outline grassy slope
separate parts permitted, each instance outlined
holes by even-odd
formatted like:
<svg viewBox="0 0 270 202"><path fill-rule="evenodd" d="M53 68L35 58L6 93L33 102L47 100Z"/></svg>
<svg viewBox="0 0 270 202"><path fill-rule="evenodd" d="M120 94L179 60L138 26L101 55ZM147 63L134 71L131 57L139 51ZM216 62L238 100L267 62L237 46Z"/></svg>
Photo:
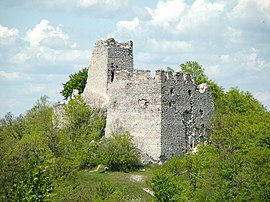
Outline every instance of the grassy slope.
<svg viewBox="0 0 270 202"><path fill-rule="evenodd" d="M84 187L89 190L96 190L96 187L100 185L101 182L109 182L115 184L115 186L119 188L121 187L125 187L126 189L125 195L128 199L128 201L145 201L149 202L154 201L154 198L143 190L143 188L145 188L149 189L149 187L146 183L145 179L151 177L153 172L155 169L155 167L149 167L142 171L132 172L128 173L118 172L112 172L108 174L104 174L103 172L91 172L80 171L77 176L76 181L80 186ZM140 180L135 180L137 175ZM89 192L89 194L95 194L90 192Z"/></svg>

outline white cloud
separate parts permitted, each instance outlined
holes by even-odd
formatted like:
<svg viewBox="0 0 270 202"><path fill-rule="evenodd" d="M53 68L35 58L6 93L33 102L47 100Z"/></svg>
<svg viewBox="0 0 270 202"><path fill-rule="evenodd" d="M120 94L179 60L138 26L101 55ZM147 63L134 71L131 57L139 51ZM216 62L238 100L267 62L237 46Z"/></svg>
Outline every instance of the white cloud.
<svg viewBox="0 0 270 202"><path fill-rule="evenodd" d="M41 95L42 95L42 91L43 93L45 89L46 88L44 84L30 83L26 83L25 85L24 83L23 90L25 94L32 94L37 93Z"/></svg>
<svg viewBox="0 0 270 202"><path fill-rule="evenodd" d="M12 72L0 71L0 77L3 77L8 80L18 80L16 79L20 78L19 73L17 72Z"/></svg>
<svg viewBox="0 0 270 202"><path fill-rule="evenodd" d="M14 28L9 29L8 27L5 27L0 24L0 37L2 38L6 38L16 36L18 35L18 30Z"/></svg>
<svg viewBox="0 0 270 202"><path fill-rule="evenodd" d="M116 23L117 29L120 30L127 29L125 30L133 31L138 27L140 23L138 17L136 17L132 20L128 21L120 21Z"/></svg>
<svg viewBox="0 0 270 202"><path fill-rule="evenodd" d="M176 52L183 51L188 52L192 49L192 45L189 43L185 41L176 41L164 40L150 39L151 49L152 47L154 51L155 50L167 52Z"/></svg>
<svg viewBox="0 0 270 202"><path fill-rule="evenodd" d="M25 63L26 66L30 66L26 64L28 64L27 61L31 59L33 53L32 52L31 48L27 47L26 47L20 51L16 53L15 54L15 55L10 56L12 59L12 63L14 63L20 65Z"/></svg>
<svg viewBox="0 0 270 202"><path fill-rule="evenodd" d="M130 13L130 9L131 5L130 4L131 0L74 0L37 0L33 1L29 0L20 0L20 2L17 0L2 0L1 3L8 7L12 6L13 7L22 7L28 9L30 13L32 9L46 11L60 12L64 12L86 14L92 16L97 16L107 18L114 16L124 15Z"/></svg>
<svg viewBox="0 0 270 202"><path fill-rule="evenodd" d="M269 72L270 70L270 62L263 59L258 56L259 52L260 51L254 48L252 48L247 52L243 53L242 58L243 65L246 69L248 71L264 71L268 69Z"/></svg>
<svg viewBox="0 0 270 202"><path fill-rule="evenodd" d="M3 103L13 102L16 97L23 102L23 100L29 103L33 103L39 96L46 94L55 99L53 100L61 99L60 95L60 91L62 87L62 83L66 82L70 74L75 72L77 70L72 66L79 64L82 66L88 66L90 58L90 50L81 48L73 42L65 31L63 25L52 26L47 19L43 19L38 23L24 33L20 35L18 31L14 31L15 29L8 28L2 29L2 36L6 36L5 40L16 37L13 44L9 43L4 47L0 47L0 77L1 85L0 96L3 97L8 93L10 94L5 99L10 101L3 101ZM1 108L2 112L8 110L18 113L18 111L22 112L22 107L19 111L20 107L25 106L25 102L18 105L14 104L14 108L10 105Z"/></svg>
<svg viewBox="0 0 270 202"><path fill-rule="evenodd" d="M213 3L203 0L195 0L191 6L186 3L182 0L171 0L169 1L158 1L156 8L153 9L148 7L145 8L151 16L151 20L147 23L151 25L151 26L165 30L169 33L179 36L186 35L190 35L194 36L204 33L209 33L216 31L211 29L220 24L222 19L222 15L224 11L225 5L222 1L214 2Z"/></svg>
<svg viewBox="0 0 270 202"><path fill-rule="evenodd" d="M12 72L4 71L0 71L0 79L1 77L6 79L10 81L23 80L30 80L31 78L30 76L25 74L21 72Z"/></svg>
<svg viewBox="0 0 270 202"><path fill-rule="evenodd" d="M13 28L9 29L8 27L5 27L0 24L0 45L5 46L9 45L14 44L19 33L19 31L17 29Z"/></svg>
<svg viewBox="0 0 270 202"><path fill-rule="evenodd" d="M227 54L222 54L220 57L222 63L227 63L231 61L231 56Z"/></svg>
<svg viewBox="0 0 270 202"><path fill-rule="evenodd" d="M168 29L172 26L177 22L179 21L181 16L182 16L185 9L185 3L182 1L184 0L172 0L168 1L158 1L156 9L152 9L148 7L145 8L152 17L151 23L156 26L158 26Z"/></svg>
<svg viewBox="0 0 270 202"><path fill-rule="evenodd" d="M217 65L212 65L208 66L205 70L206 75L210 78L215 78L219 76L220 72L220 66L216 64Z"/></svg>
<svg viewBox="0 0 270 202"><path fill-rule="evenodd" d="M78 8L79 7L90 7L96 4L97 4L97 0L80 0L82 1L77 1Z"/></svg>
<svg viewBox="0 0 270 202"><path fill-rule="evenodd" d="M72 63L78 63L89 62L90 52L89 50L79 49L75 43L71 41L69 35L63 31L63 25L52 26L48 20L42 19L39 23L32 28L27 31L25 36L21 39L29 43L23 44L20 48L15 50L9 57L11 57L11 63L16 65L20 71L29 71L29 70L50 64L66 64L72 67ZM23 64L24 69L26 66L27 68L23 70L19 66ZM48 71L50 68L48 65Z"/></svg>
<svg viewBox="0 0 270 202"><path fill-rule="evenodd" d="M270 7L270 1L266 0L238 0L236 6L234 6L232 10L228 14L228 18L231 19L236 26L241 27L247 29L251 27L253 28L257 28L260 26L265 26L270 27L270 11L269 13Z"/></svg>
<svg viewBox="0 0 270 202"><path fill-rule="evenodd" d="M181 19L178 23L176 27L176 33L178 34L185 33L189 32L188 33L192 34L193 37L197 35L197 36L204 35L210 36L217 33L217 32L222 31L222 24L221 24L223 20L222 18L225 5L223 2L207 2L204 0L196 0Z"/></svg>
<svg viewBox="0 0 270 202"><path fill-rule="evenodd" d="M53 46L53 48L56 44L63 45L67 45L71 48L73 44L69 43L69 36L62 30L63 26L61 24L56 27L51 26L49 21L45 19L42 19L34 28L27 31L25 39L29 42L31 46L35 47L41 45L50 46L48 47Z"/></svg>
<svg viewBox="0 0 270 202"><path fill-rule="evenodd" d="M228 38L229 41L233 43L237 43L242 42L242 35L241 31L229 26L228 25L226 32L225 31L224 36Z"/></svg>
<svg viewBox="0 0 270 202"><path fill-rule="evenodd" d="M127 0L124 2L121 0L72 0L68 3L70 3L70 5L74 5L76 9L77 8L82 9L96 8L100 8L106 10L110 9L113 11L121 9L124 7L126 7L128 5L129 1ZM67 2L56 1L52 0L53 4L57 6L67 6L66 3ZM50 6L52 6L51 4Z"/></svg>

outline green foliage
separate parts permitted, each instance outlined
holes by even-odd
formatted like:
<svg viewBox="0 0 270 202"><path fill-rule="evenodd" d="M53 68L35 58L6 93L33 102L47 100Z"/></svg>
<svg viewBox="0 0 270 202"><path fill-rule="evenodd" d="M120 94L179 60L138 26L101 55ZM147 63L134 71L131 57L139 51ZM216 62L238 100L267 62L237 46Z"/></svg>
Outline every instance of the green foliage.
<svg viewBox="0 0 270 202"><path fill-rule="evenodd" d="M183 189L181 184L177 182L177 181L175 178L167 176L166 174L156 174L155 176L150 179L148 183L153 191L157 200L158 201L162 202L173 201L179 201L181 194L182 189Z"/></svg>
<svg viewBox="0 0 270 202"><path fill-rule="evenodd" d="M116 190L116 189L115 185L109 182L101 182L99 186L96 187L96 198L102 201L103 201L109 198Z"/></svg>
<svg viewBox="0 0 270 202"><path fill-rule="evenodd" d="M83 201L81 202L88 201L94 201L94 197L95 189L92 187L88 187L84 186L77 182L73 180L63 180L57 181L57 183L55 185L55 193L50 200L50 201L55 202L64 202Z"/></svg>
<svg viewBox="0 0 270 202"><path fill-rule="evenodd" d="M64 84L63 85L63 89L61 92L61 93L66 100L69 98L71 98L74 88L75 89L79 91L79 93L82 93L84 89L87 82L88 68L83 68L83 69L76 73L70 75L69 77L69 81L68 81Z"/></svg>
<svg viewBox="0 0 270 202"><path fill-rule="evenodd" d="M112 134L111 137L105 138L101 141L100 146L100 155L102 159L103 163L109 167L110 171L122 171L127 172L131 170L133 170L139 167L140 165L140 155L139 151L135 146L132 141L132 136L127 132L122 133L124 134L118 135Z"/></svg>
<svg viewBox="0 0 270 202"><path fill-rule="evenodd" d="M51 152L46 143L46 139L38 134L33 134L29 135L26 135L19 141L10 146L3 159L3 165L1 170L3 171L2 179L2 183L5 184L6 190L6 195L7 199L11 200L22 201L40 201L45 198L49 197L52 190L51 182L52 176L52 171L54 159Z"/></svg>
<svg viewBox="0 0 270 202"><path fill-rule="evenodd" d="M4 127L13 125L14 121L14 117L12 113L11 112L7 112L9 113L5 114L4 118L0 119L0 129L3 129Z"/></svg>
<svg viewBox="0 0 270 202"><path fill-rule="evenodd" d="M101 111L89 109L79 95L75 98L70 100L68 104L65 107L66 116L68 123L60 132L60 141L58 147L60 152L64 157L69 159L73 161L75 165L81 168L88 167L96 164L92 162L91 155L92 148L90 142L95 140L99 140L104 134L105 122L105 118L103 112Z"/></svg>
<svg viewBox="0 0 270 202"><path fill-rule="evenodd" d="M196 79L197 84L203 83L202 81L206 79L207 78L205 74L204 75L204 70L200 64L198 62L194 61L188 61L184 64L180 64L181 70L184 73L188 73L197 78Z"/></svg>
<svg viewBox="0 0 270 202"><path fill-rule="evenodd" d="M234 113L242 114L252 112L265 112L265 109L262 104L257 101L251 94L252 93L241 91L237 88L233 88L231 89L226 94L225 98L226 100L226 106L228 111Z"/></svg>
<svg viewBox="0 0 270 202"><path fill-rule="evenodd" d="M46 198L49 198L53 190L52 184L49 171L53 164L53 160L43 155L45 149L38 148L37 150L29 152L29 156L27 160L27 164L23 168L21 174L24 176L19 180L15 180L12 186L7 186L7 196L8 200L17 201L42 201Z"/></svg>
<svg viewBox="0 0 270 202"><path fill-rule="evenodd" d="M105 120L104 113L101 111L97 110L93 110L88 107L83 100L81 96L77 96L76 98L70 100L68 104L66 105L65 110L68 122L68 124L66 128L70 135L69 136L69 140L73 141L76 140L77 136L84 136L91 135L91 140L96 140L100 138L100 137L104 135Z"/></svg>
<svg viewBox="0 0 270 202"><path fill-rule="evenodd" d="M41 96L36 102L34 106L29 110L27 111L25 116L24 118L25 124L25 128L23 132L25 134L37 133L41 133L48 134L52 129L52 108L49 101L49 97L47 96Z"/></svg>
<svg viewBox="0 0 270 202"><path fill-rule="evenodd" d="M22 115L19 116L15 118L16 117L13 117L12 113L8 112L3 119L0 120L0 139L6 139L4 138L15 139L21 139L23 135L25 127L25 117Z"/></svg>
<svg viewBox="0 0 270 202"><path fill-rule="evenodd" d="M100 139L104 133L105 121L103 112L89 109L82 100L80 96L70 100L65 109L65 115L69 123L63 129L55 129L52 125L52 109L47 96L42 96L31 109L27 111L25 115L21 115L16 118L9 112L0 122L0 158L1 156L0 167L1 171L0 176L0 195L3 200L22 201L37 201L52 200L61 201L61 193L70 194L69 200L75 201L79 198L86 201L90 201L93 199L86 189L71 183L70 181L79 169L100 163L96 158L89 158L94 150L91 150L91 141ZM67 187L57 188L62 185Z"/></svg>
<svg viewBox="0 0 270 202"><path fill-rule="evenodd" d="M113 193L108 192L109 188L107 185L94 186L92 191L74 181L74 177L78 170L92 167L105 162L110 167L110 171L117 170L121 170L128 171L134 169L139 163L138 151L132 143L131 136L126 133L122 135L100 140L104 134L105 120L104 113L101 111L89 109L80 96L69 100L68 104L65 107L65 116L67 120L67 124L61 129L54 129L52 123L52 109L47 96L42 96L26 114L15 117L9 112L0 122L0 167L1 171L0 176L0 195L2 200L7 201L42 201L46 200L59 201L90 201L94 200L99 201L123 201L126 192L124 187L114 186L115 190ZM108 196L104 198L107 191Z"/></svg>
<svg viewBox="0 0 270 202"><path fill-rule="evenodd" d="M168 66L166 71L174 73L175 71L173 68L169 67Z"/></svg>

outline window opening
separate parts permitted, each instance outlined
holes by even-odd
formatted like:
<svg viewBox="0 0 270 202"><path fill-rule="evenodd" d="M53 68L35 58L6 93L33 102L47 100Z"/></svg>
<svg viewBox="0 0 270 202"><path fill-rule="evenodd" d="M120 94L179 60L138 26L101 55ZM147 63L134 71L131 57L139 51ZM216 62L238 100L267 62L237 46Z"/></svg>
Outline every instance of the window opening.
<svg viewBox="0 0 270 202"><path fill-rule="evenodd" d="M201 109L198 111L200 112L200 116L203 117L203 110Z"/></svg>
<svg viewBox="0 0 270 202"><path fill-rule="evenodd" d="M114 78L115 74L114 71L111 71L111 82L115 81L114 80Z"/></svg>
<svg viewBox="0 0 270 202"><path fill-rule="evenodd" d="M174 89L172 88L170 90L170 94L173 95L174 91L173 93Z"/></svg>
<svg viewBox="0 0 270 202"><path fill-rule="evenodd" d="M191 96L191 90L188 90L188 94L190 98Z"/></svg>

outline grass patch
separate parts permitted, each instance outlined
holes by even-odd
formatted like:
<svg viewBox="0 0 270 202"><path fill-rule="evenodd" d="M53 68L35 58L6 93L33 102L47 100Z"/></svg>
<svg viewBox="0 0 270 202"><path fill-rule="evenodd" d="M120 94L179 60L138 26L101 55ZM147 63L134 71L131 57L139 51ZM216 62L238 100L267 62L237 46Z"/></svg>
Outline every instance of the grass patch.
<svg viewBox="0 0 270 202"><path fill-rule="evenodd" d="M147 178L150 178L159 166L157 165L149 165L144 168L145 169L127 173L121 172L109 172L109 175L102 172L104 168L101 165L99 170L95 172L84 171L80 171L71 179L62 183L58 181L58 186L56 191L57 193L53 200L58 202L65 201L89 201L100 202L98 201L117 202L141 202L151 202L155 201L153 196L147 193L143 189L145 188L149 190L150 189L146 182Z"/></svg>
<svg viewBox="0 0 270 202"><path fill-rule="evenodd" d="M151 172L147 169L148 170L144 172L142 171L133 172L129 173L117 172L110 172L109 174L99 173L101 172L96 172L88 173L90 172L80 171L77 175L77 181L81 186L89 188L89 190L93 190L97 187L102 183L110 183L115 185L118 189L123 188L125 189L124 197L124 201L151 201L149 202L154 201L154 198L143 190L143 188L145 188L149 189L149 187L146 183L147 178Z"/></svg>
<svg viewBox="0 0 270 202"><path fill-rule="evenodd" d="M127 173L121 172L110 172L107 174L100 172L89 172L81 171L77 173L76 181L79 185L86 188L90 190L94 190L103 183L109 183L114 185L118 189L124 189L124 197L122 197L122 201L154 201L154 198L143 190L144 188L149 189L149 187L146 183L146 178L151 177L156 166L149 166L142 171L139 171Z"/></svg>

